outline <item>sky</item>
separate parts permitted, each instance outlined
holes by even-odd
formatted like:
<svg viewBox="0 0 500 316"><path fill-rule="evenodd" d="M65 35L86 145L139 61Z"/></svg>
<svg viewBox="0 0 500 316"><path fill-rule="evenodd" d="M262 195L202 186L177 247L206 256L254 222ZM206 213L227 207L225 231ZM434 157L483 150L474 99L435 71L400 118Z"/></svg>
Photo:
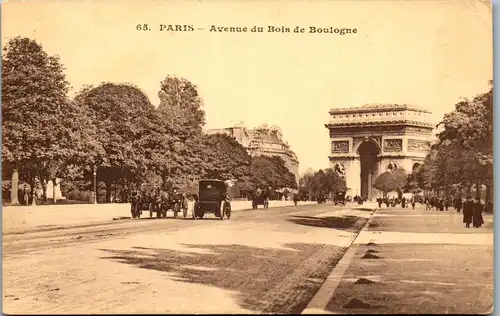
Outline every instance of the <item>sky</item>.
<svg viewBox="0 0 500 316"><path fill-rule="evenodd" d="M329 109L363 105L367 103L400 103L416 105L432 111L437 123L463 97L471 98L490 89L488 83L493 77L492 17L490 8L480 1L373 1L312 1L308 0L272 1L227 1L122 0L8 1L2 2L2 46L10 37L21 36L37 40L49 55L59 55L72 88L71 97L84 85L97 85L102 82L131 83L141 88L155 105L159 104L158 91L162 80L168 75L183 77L196 85L203 100L207 128L222 128L241 122L250 128L263 124L278 125L300 161L299 170L327 168L330 148L328 129L323 125L329 121ZM261 26L290 27L292 32L296 26L305 28L305 33L264 32L260 33L221 33L208 31L213 26ZM348 35L308 33L310 27L357 28L357 33ZM193 25L197 30L190 32L159 32L159 24ZM137 31L137 24L148 24L152 31Z"/></svg>

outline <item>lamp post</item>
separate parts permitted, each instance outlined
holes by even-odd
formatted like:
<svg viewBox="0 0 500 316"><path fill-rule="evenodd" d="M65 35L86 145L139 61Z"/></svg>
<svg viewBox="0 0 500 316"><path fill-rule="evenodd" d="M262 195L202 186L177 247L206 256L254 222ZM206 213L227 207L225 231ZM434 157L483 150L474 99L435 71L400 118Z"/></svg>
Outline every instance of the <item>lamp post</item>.
<svg viewBox="0 0 500 316"><path fill-rule="evenodd" d="M94 164L93 173L93 179L94 189L93 187L94 195L94 199L93 203L96 204L97 204L97 172L97 168Z"/></svg>

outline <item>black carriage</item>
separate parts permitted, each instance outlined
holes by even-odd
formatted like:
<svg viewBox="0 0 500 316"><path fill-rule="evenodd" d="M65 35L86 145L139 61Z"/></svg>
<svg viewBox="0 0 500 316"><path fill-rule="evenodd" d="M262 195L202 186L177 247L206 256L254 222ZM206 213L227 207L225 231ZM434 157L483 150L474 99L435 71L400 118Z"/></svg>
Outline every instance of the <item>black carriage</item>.
<svg viewBox="0 0 500 316"><path fill-rule="evenodd" d="M269 201L267 193L265 190L261 190L263 191L256 191L253 196L252 201L252 207L253 209L257 209L259 205L261 205L265 208L263 209L268 209L269 205Z"/></svg>
<svg viewBox="0 0 500 316"><path fill-rule="evenodd" d="M199 194L196 199L193 214L193 219L202 219L206 213L212 213L223 221L225 215L228 220L231 215L231 208L230 201L227 190L227 185L223 182L225 181L208 179L199 181Z"/></svg>
<svg viewBox="0 0 500 316"><path fill-rule="evenodd" d="M334 204L336 205L341 204L345 206L346 202L346 192L341 191L337 191L335 194L334 199Z"/></svg>

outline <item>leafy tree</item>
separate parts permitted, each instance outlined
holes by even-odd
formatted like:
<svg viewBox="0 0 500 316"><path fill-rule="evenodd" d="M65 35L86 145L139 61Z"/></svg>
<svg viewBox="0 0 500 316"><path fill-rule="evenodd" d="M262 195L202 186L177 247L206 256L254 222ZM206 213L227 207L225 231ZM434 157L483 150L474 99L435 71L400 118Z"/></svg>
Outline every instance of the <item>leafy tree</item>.
<svg viewBox="0 0 500 316"><path fill-rule="evenodd" d="M212 134L203 136L204 158L207 162L205 166L204 177L224 180L233 179L244 182L249 181L249 168L251 159L244 147L231 137L225 134Z"/></svg>
<svg viewBox="0 0 500 316"><path fill-rule="evenodd" d="M314 196L318 197L320 195L328 195L337 191L343 191L347 189L345 179L332 169L328 168L329 169L319 170L313 173L309 172L305 173L301 180L301 192L308 192L310 197Z"/></svg>
<svg viewBox="0 0 500 316"><path fill-rule="evenodd" d="M10 169L12 174L11 203L18 204L17 193L17 187L20 171L21 178L29 182L33 192L36 179L40 174L54 173L50 169L58 169L62 162L72 158L74 152L65 140L68 133L66 115L68 111L67 93L70 86L65 78L64 69L59 60L59 56L49 56L37 42L28 38L16 37L8 41L3 51L2 60L2 137L3 151L2 160L4 167Z"/></svg>
<svg viewBox="0 0 500 316"><path fill-rule="evenodd" d="M202 174L206 164L210 165L210 162L204 157L202 135L202 127L205 123L202 98L199 95L196 86L187 80L182 78L168 76L161 82L159 94L160 104L157 110L161 119L161 124L165 131L169 136L167 142L167 146L170 152L168 163L161 174L164 179L170 178L180 185L187 184L199 178Z"/></svg>
<svg viewBox="0 0 500 316"><path fill-rule="evenodd" d="M469 191L472 184L486 184L489 193L489 189L493 184L493 96L492 87L488 92L477 96L470 100L465 99L456 104L454 111L445 115L441 123L443 131L438 134L438 141L419 172L422 179L422 188L448 193L459 187L464 187Z"/></svg>
<svg viewBox="0 0 500 316"><path fill-rule="evenodd" d="M149 172L159 172L166 163L169 152L166 146L166 139L167 135L162 127L160 118L147 97L141 90L129 84L104 83L95 88L86 87L75 97L75 101L82 107L90 111L97 142L102 146L103 152L96 155L88 161L88 173L95 166L97 167L99 180L104 182L106 187L106 201L110 201L111 185L123 178L129 183L138 184L146 178Z"/></svg>
<svg viewBox="0 0 500 316"><path fill-rule="evenodd" d="M283 188L287 187L292 188L296 188L295 175L288 170L282 158L276 156L272 157L261 155L262 156L253 157L250 169L251 181L255 187L266 187L270 186L274 188Z"/></svg>
<svg viewBox="0 0 500 316"><path fill-rule="evenodd" d="M375 179L373 185L376 189L380 190L384 193L384 197L388 193L394 191L398 191L402 190L406 183L408 175L404 169L398 169L394 170L389 170L382 173Z"/></svg>

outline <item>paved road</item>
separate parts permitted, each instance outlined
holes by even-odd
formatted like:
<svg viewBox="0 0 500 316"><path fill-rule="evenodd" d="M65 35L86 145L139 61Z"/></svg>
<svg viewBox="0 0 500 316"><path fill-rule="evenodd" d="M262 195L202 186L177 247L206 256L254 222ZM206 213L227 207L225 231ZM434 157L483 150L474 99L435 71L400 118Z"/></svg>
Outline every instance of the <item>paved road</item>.
<svg viewBox="0 0 500 316"><path fill-rule="evenodd" d="M299 313L304 309L355 238L373 211L335 207L331 205L310 205L233 213L231 220L206 219L202 220L132 220L112 221L98 225L82 225L55 229L40 227L36 230L7 234L3 238L3 259L4 283L3 312L8 314L33 313L274 313Z"/></svg>

